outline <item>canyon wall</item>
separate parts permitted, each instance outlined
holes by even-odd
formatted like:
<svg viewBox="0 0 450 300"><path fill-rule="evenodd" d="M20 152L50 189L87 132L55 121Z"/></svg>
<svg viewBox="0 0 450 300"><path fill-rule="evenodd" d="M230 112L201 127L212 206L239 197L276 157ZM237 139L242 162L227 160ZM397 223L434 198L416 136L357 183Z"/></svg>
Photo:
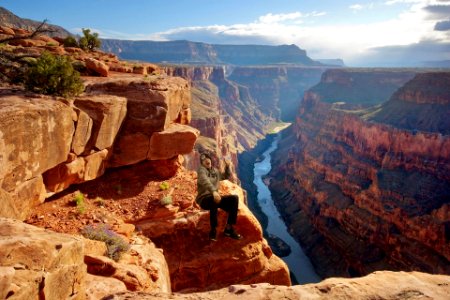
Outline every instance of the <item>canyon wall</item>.
<svg viewBox="0 0 450 300"><path fill-rule="evenodd" d="M326 69L322 67L277 66L262 66L258 67L235 67L229 77L230 80L247 87L252 98L256 100L262 112L278 120L291 121L295 119L295 114L297 111L301 100L305 91L318 83L322 74Z"/></svg>
<svg viewBox="0 0 450 300"><path fill-rule="evenodd" d="M215 64L254 65L283 64L295 64L307 66L321 66L322 64L314 61L307 56L306 51L301 49L295 45L282 45L278 46L258 45L228 45L210 44L181 40L183 41L141 41L102 39L102 49L116 54L123 59L136 60L160 63Z"/></svg>
<svg viewBox="0 0 450 300"><path fill-rule="evenodd" d="M293 128L284 137L275 156L270 187L280 209L290 228L312 260L318 273L323 276L357 276L379 270L419 270L431 273L450 273L449 219L450 197L450 137L437 132L435 127L431 127L427 132L406 130L381 123L365 121L361 116L367 118L374 113L369 110L364 113L339 110L332 104L333 100L323 101L323 97L312 90L306 93ZM400 95L408 95L408 101L418 104L429 101L422 108L435 104L434 99L440 99L441 109L448 111L448 99L442 100L440 90L423 83L437 81L440 86L443 79L449 87L448 77L432 73L418 75L394 95L391 101L395 101ZM420 86L423 93L405 91L408 86Z"/></svg>

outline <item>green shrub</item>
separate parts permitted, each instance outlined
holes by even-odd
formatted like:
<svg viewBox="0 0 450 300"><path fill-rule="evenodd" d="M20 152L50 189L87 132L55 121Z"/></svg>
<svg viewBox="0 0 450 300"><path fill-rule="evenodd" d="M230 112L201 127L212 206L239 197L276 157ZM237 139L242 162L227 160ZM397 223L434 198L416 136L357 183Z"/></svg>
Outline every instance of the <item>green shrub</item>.
<svg viewBox="0 0 450 300"><path fill-rule="evenodd" d="M100 41L98 33L91 33L90 29L86 29L82 28L83 35L84 36L80 38L78 43L80 48L84 50L88 50L91 51L101 46L101 41Z"/></svg>
<svg viewBox="0 0 450 300"><path fill-rule="evenodd" d="M105 242L107 249L107 256L113 260L118 261L123 253L127 251L131 246L117 234L111 230L107 224L103 224L96 227L89 225L85 227L81 230L81 234L85 237L89 239L101 241Z"/></svg>
<svg viewBox="0 0 450 300"><path fill-rule="evenodd" d="M171 185L167 182L165 181L161 183L160 184L159 186L160 190L164 190L163 191L168 189L170 186Z"/></svg>
<svg viewBox="0 0 450 300"><path fill-rule="evenodd" d="M68 57L59 56L55 56L45 51L30 68L26 71L25 78L25 87L29 90L39 93L51 95L56 95L66 97L75 96L80 94L84 91L84 86L77 71L75 71Z"/></svg>
<svg viewBox="0 0 450 300"><path fill-rule="evenodd" d="M172 196L170 195L166 195L161 198L160 203L165 206L169 205L173 203Z"/></svg>
<svg viewBox="0 0 450 300"><path fill-rule="evenodd" d="M82 214L86 211L85 210L84 196L81 192L77 191L75 194L74 198L73 200L76 206L79 213Z"/></svg>
<svg viewBox="0 0 450 300"><path fill-rule="evenodd" d="M64 47L78 47L78 43L76 39L72 36L69 36L65 38L63 42Z"/></svg>

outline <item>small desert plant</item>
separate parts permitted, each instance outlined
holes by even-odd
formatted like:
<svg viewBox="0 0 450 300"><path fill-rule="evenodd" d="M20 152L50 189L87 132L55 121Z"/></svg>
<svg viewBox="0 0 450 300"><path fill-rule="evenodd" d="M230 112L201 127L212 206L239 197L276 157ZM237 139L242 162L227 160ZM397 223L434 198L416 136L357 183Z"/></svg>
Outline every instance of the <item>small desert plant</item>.
<svg viewBox="0 0 450 300"><path fill-rule="evenodd" d="M170 185L168 182L164 181L165 182L160 183L159 187L161 191L162 189L163 191L169 189Z"/></svg>
<svg viewBox="0 0 450 300"><path fill-rule="evenodd" d="M103 207L105 204L105 202L103 198L101 197L96 197L95 200L94 200L97 205Z"/></svg>
<svg viewBox="0 0 450 300"><path fill-rule="evenodd" d="M95 227L90 225L85 227L81 230L81 234L85 237L89 239L101 241L105 242L107 249L107 256L113 260L118 261L123 253L127 251L131 246L121 237L110 229L108 225L103 224Z"/></svg>
<svg viewBox="0 0 450 300"><path fill-rule="evenodd" d="M77 71L75 71L68 57L59 56L55 56L45 51L30 68L26 71L25 78L25 87L29 90L44 94L55 95L66 97L78 95L84 91L84 86Z"/></svg>
<svg viewBox="0 0 450 300"><path fill-rule="evenodd" d="M169 205L173 203L172 196L170 195L165 195L161 198L160 203L164 206L165 206Z"/></svg>
<svg viewBox="0 0 450 300"><path fill-rule="evenodd" d="M75 204L79 213L82 214L84 213L86 208L85 209L84 196L81 192L77 191L74 196L73 201Z"/></svg>
<svg viewBox="0 0 450 300"><path fill-rule="evenodd" d="M59 45L53 42L49 42L46 44L46 46L55 47Z"/></svg>
<svg viewBox="0 0 450 300"><path fill-rule="evenodd" d="M63 42L65 48L66 47L78 47L78 43L76 39L72 36L69 36L65 38Z"/></svg>

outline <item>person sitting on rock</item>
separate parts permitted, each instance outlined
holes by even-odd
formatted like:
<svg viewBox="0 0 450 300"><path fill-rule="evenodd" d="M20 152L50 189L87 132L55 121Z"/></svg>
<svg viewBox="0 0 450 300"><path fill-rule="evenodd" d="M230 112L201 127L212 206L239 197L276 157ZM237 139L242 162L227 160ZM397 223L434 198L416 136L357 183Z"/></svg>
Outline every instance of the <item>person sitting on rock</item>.
<svg viewBox="0 0 450 300"><path fill-rule="evenodd" d="M225 173L220 173L216 168L212 167L212 161L210 155L203 153L200 157L200 166L197 172L197 193L196 201L202 209L209 210L210 212L210 225L211 229L209 235L210 241L216 241L217 213L219 207L228 213L228 217L226 227L224 231L224 235L238 240L243 237L235 231L233 227L236 223L238 210L239 199L237 195L229 195L221 196L218 191L220 181L228 179L231 175L229 162L225 162Z"/></svg>

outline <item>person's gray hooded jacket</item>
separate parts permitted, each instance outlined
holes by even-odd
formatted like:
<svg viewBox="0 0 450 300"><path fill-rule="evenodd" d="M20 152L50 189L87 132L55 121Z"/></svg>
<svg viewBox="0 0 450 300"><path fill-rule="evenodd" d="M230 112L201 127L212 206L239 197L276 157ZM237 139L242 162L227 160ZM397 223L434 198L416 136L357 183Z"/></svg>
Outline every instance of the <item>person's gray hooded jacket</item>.
<svg viewBox="0 0 450 300"><path fill-rule="evenodd" d="M197 169L197 194L196 201L200 206L203 199L209 196L212 196L214 191L218 191L219 187L219 181L229 179L231 173L228 164L225 168L225 173L220 173L216 168L212 167L208 169L202 165Z"/></svg>

